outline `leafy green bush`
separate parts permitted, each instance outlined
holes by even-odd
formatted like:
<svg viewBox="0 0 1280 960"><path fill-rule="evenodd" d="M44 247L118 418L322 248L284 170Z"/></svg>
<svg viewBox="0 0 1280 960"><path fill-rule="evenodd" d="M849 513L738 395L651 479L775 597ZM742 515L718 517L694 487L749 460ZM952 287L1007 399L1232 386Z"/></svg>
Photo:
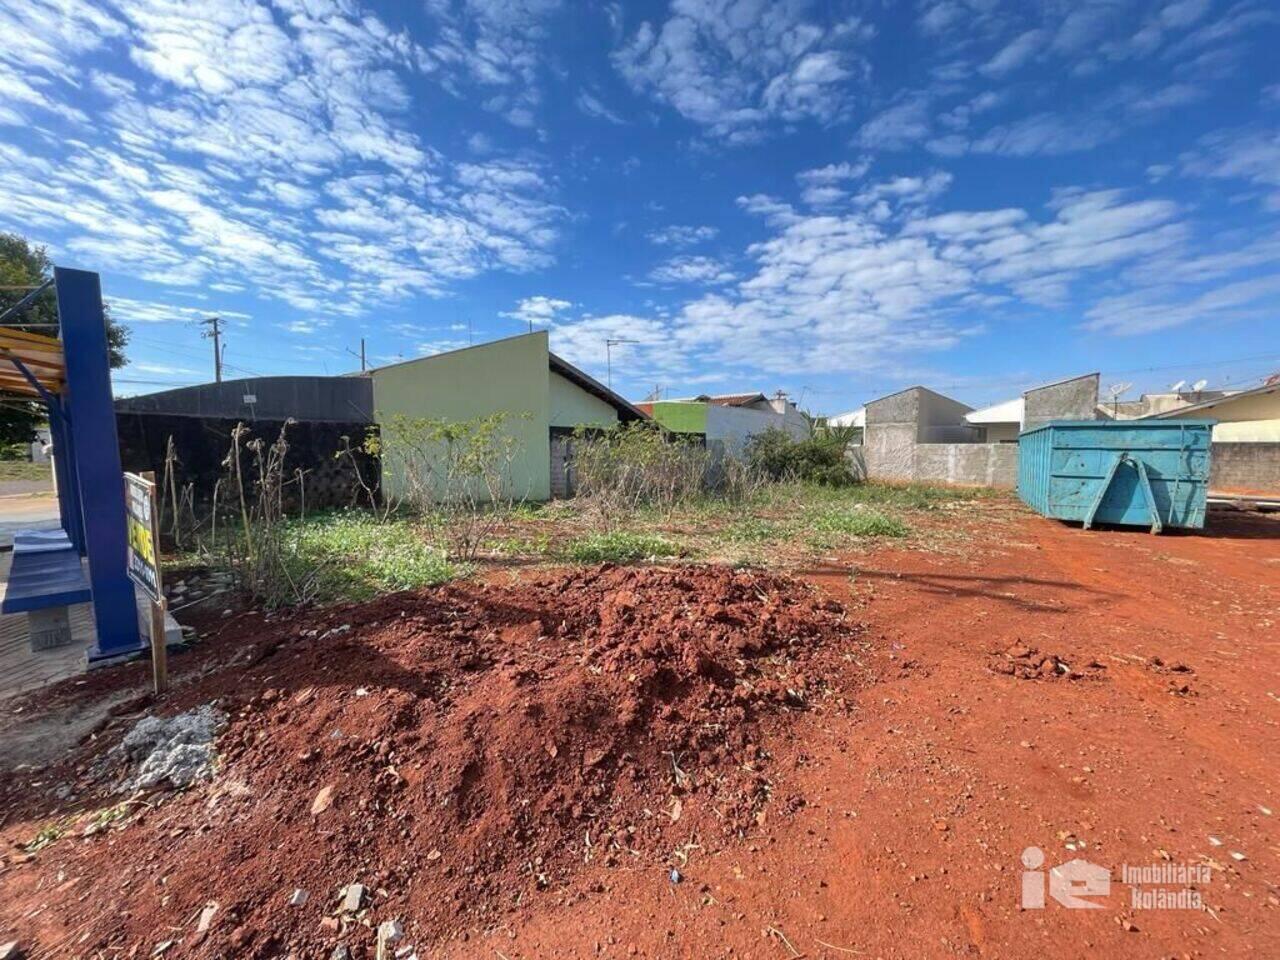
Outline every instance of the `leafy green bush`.
<svg viewBox="0 0 1280 960"><path fill-rule="evenodd" d="M678 555L679 547L659 536L649 534L616 530L611 532L586 536L570 542L565 550L565 556L574 562L587 563L609 562L622 564L635 562L651 557L664 557Z"/></svg>
<svg viewBox="0 0 1280 960"><path fill-rule="evenodd" d="M745 449L746 459L752 467L775 481L800 481L831 486L841 486L853 483L854 478L845 459L847 439L843 434L817 433L803 440L796 440L779 428L771 428L750 438Z"/></svg>

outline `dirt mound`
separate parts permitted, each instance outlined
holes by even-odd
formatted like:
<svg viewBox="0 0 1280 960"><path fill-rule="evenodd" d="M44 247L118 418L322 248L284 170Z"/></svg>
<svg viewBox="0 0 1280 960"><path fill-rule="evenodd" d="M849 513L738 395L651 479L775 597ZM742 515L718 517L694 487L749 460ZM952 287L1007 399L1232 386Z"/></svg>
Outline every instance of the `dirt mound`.
<svg viewBox="0 0 1280 960"><path fill-rule="evenodd" d="M824 676L858 634L839 606L786 577L714 567L602 568L501 586L468 584L391 597L294 622L255 625L262 633L239 650L235 663L179 690L165 713L212 702L229 717L216 780L131 817L75 855L77 872L112 876L125 885L163 882L164 896L129 899L129 909L87 918L83 949L138 946L144 956L162 939L181 939L172 955L306 956L341 943L371 953L374 926L392 918L405 924L405 942L424 946L468 926L483 925L526 898L565 889L582 866L646 866L662 876L692 850L712 849L746 830L769 807L783 811L804 801L780 796L766 745L784 712L803 710L828 696ZM370 893L355 913L339 911L338 896L350 884L362 884ZM202 934L195 919L213 902L218 908ZM52 869L62 844L41 853ZM308 891L303 905L289 905L294 889Z"/></svg>

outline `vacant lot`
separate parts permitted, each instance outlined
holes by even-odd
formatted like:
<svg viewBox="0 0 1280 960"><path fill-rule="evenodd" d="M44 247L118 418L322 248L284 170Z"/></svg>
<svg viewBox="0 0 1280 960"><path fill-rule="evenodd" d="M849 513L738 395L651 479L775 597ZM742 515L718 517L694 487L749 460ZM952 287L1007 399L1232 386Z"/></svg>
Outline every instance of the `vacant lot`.
<svg viewBox="0 0 1280 960"><path fill-rule="evenodd" d="M1027 514L1007 498L867 489L650 518L607 533L544 509L510 519L467 579L362 602L273 615L208 613L205 642L173 662L176 686L164 704L126 698L143 692L144 667L124 667L2 709L4 743L37 726L58 744L57 721L102 716L95 737L58 753L38 770L4 762L0 932L50 956L330 956L337 945L373 958L378 924L396 919L420 957L877 957L1274 956L1280 953L1280 787L1273 762L1280 748L1280 520L1263 516L1215 515L1205 534L1157 536L1127 531L1084 532ZM214 700L227 717L215 776L183 793L117 793L125 765L109 751L148 708L169 715ZM1026 847L1043 851L1042 871L1076 857L1107 868L1114 879L1098 910L1020 909ZM1204 869L1161 889L1193 889L1203 909L1135 909L1122 866ZM314 520L317 549L350 571L382 554L322 533L343 520ZM399 573L357 572L331 589L382 590ZM669 558L628 568L593 567L595 559L665 553ZM343 912L338 895L354 882L366 887L355 910Z"/></svg>

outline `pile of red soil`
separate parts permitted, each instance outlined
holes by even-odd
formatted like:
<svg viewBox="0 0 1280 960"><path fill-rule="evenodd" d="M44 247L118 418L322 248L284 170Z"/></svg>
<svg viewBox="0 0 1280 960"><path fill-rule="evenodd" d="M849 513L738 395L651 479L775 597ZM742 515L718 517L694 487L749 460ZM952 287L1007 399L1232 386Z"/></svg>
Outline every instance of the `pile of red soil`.
<svg viewBox="0 0 1280 960"><path fill-rule="evenodd" d="M786 731L785 715L827 700L829 672L858 641L840 606L787 577L718 567L601 568L505 585L461 584L246 628L234 661L175 691L165 714L214 700L231 720L218 745L222 767L213 782L162 802L87 839L60 840L24 867L24 886L47 885L49 923L60 914L54 876L82 877L94 886L66 890L67 927L21 932L47 945L75 929L77 951L151 949L173 939L170 956L326 955L338 942L372 956L373 926L392 917L405 924L406 940L421 948L468 928L485 926L525 899L567 890L583 865L647 867L660 879L692 849L704 853L740 835L767 809L784 813L802 798L775 796L779 772L770 768L768 740ZM370 889L365 912L336 919L339 891L351 882ZM79 793L103 763L81 756ZM218 905L206 933L198 934L196 918L211 901ZM93 748L98 754L125 729L120 723ZM287 904L296 887L310 894L301 907ZM119 771L102 771L101 785L118 780Z"/></svg>

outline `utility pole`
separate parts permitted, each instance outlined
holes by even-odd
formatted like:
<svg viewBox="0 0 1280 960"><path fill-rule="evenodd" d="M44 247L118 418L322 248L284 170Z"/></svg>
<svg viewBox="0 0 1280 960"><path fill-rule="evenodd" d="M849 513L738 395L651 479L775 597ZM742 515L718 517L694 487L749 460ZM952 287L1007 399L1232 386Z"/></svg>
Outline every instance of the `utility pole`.
<svg viewBox="0 0 1280 960"><path fill-rule="evenodd" d="M605 340L606 346L607 368L607 384L610 390L612 389L611 354L611 350L614 345L639 343L640 341L632 339L622 338L609 338Z"/></svg>
<svg viewBox="0 0 1280 960"><path fill-rule="evenodd" d="M363 336L360 340L360 350L358 355L347 347L347 352L359 357L361 366L360 368L362 373L367 371L366 348L366 341Z"/></svg>
<svg viewBox="0 0 1280 960"><path fill-rule="evenodd" d="M222 382L222 367L223 347L220 340L221 330L220 324L222 319L216 315L197 321L202 325L210 327L209 331L204 332L201 336L206 339L212 339L214 348L215 382Z"/></svg>

